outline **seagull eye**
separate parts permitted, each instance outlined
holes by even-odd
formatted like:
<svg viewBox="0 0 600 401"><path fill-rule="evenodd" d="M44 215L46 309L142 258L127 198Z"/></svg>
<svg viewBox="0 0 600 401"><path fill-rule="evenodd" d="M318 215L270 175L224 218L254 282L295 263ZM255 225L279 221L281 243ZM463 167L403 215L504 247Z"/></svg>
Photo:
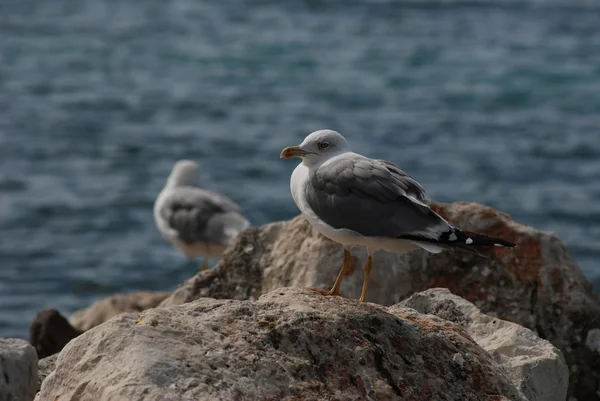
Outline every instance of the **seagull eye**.
<svg viewBox="0 0 600 401"><path fill-rule="evenodd" d="M322 142L318 143L319 150L320 149L325 149L329 147L329 143L327 142Z"/></svg>

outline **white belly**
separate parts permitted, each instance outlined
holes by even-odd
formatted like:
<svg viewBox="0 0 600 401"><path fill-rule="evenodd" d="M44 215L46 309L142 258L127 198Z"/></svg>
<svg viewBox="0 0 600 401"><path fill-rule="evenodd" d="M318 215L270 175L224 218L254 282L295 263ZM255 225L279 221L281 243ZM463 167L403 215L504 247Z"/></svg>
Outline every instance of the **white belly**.
<svg viewBox="0 0 600 401"><path fill-rule="evenodd" d="M306 182L309 178L309 168L300 163L296 168L292 174L290 184L292 196L296 204L302 213L313 227L326 237L346 247L359 246L366 246L370 253L378 249L382 249L398 253L406 253L418 248L417 244L411 241L382 237L365 237L354 231L347 229L338 229L331 226L318 218L318 217L308 205L305 199L304 192Z"/></svg>

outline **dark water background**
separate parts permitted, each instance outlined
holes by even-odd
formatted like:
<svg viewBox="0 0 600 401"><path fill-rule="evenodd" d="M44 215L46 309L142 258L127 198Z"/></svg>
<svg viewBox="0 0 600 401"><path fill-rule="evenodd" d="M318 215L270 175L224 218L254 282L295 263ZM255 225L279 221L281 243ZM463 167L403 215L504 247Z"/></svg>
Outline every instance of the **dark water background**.
<svg viewBox="0 0 600 401"><path fill-rule="evenodd" d="M430 196L441 201L463 200L480 202L504 210L521 222L558 233L597 288L600 284L600 133L600 3L569 1L341 1L59 0L8 0L0 3L0 336L26 337L28 325L38 309L52 306L67 314L113 292L172 289L198 270L160 238L153 223L152 204L175 160L188 157L201 162L205 187L226 193L241 204L254 225L293 217L297 212L287 185L294 164L278 158L282 146L299 143L306 134L320 128L333 128L345 134L357 152L394 161L424 184Z"/></svg>

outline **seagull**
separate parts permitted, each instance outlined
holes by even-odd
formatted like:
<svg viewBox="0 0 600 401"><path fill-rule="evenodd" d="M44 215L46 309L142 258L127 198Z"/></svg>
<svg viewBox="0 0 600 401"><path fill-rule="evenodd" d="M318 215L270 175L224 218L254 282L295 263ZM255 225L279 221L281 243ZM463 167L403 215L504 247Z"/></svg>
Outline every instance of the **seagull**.
<svg viewBox="0 0 600 401"><path fill-rule="evenodd" d="M161 235L170 243L185 254L189 260L199 257L204 257L200 271L208 269L208 258L219 258L227 246L239 233L250 225L248 220L242 215L241 208L226 196L199 188L199 166L196 162L189 160L181 160L176 162L168 178L166 185L157 198L154 205L154 216L157 227Z"/></svg>
<svg viewBox="0 0 600 401"><path fill-rule="evenodd" d="M445 249L464 249L477 253L476 247L496 246L515 247L513 243L500 239L462 230L453 226L424 203L425 193L421 185L391 162L367 157L350 151L349 144L341 134L332 130L319 130L308 135L300 145L286 147L281 153L280 158L301 158L302 162L296 167L291 176L290 185L292 196L297 206L312 226L326 237L342 245L344 250L342 267L332 288L328 291L312 289L323 295L339 295L342 281L351 264L350 248L354 246L366 246L368 256L364 268L364 277L360 301L365 302L374 251L381 249L401 254L421 248L431 253L438 253Z"/></svg>

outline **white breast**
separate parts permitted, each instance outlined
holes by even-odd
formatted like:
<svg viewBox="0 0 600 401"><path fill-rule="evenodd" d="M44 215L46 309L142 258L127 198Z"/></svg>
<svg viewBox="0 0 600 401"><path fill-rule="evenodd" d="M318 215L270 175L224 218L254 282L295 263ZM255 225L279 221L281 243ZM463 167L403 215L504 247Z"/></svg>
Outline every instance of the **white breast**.
<svg viewBox="0 0 600 401"><path fill-rule="evenodd" d="M311 225L317 229L321 234L345 246L362 245L361 236L353 231L346 229L337 229L331 226L320 219L318 217L310 207L306 201L305 194L305 187L306 183L309 179L309 168L303 164L299 164L292 174L290 184L292 196L296 204L302 213L307 219Z"/></svg>
<svg viewBox="0 0 600 401"><path fill-rule="evenodd" d="M291 176L290 183L290 187L292 196L296 204L303 214L305 213L304 208L303 192L305 187L305 184L309 177L309 169L301 162L294 170Z"/></svg>

